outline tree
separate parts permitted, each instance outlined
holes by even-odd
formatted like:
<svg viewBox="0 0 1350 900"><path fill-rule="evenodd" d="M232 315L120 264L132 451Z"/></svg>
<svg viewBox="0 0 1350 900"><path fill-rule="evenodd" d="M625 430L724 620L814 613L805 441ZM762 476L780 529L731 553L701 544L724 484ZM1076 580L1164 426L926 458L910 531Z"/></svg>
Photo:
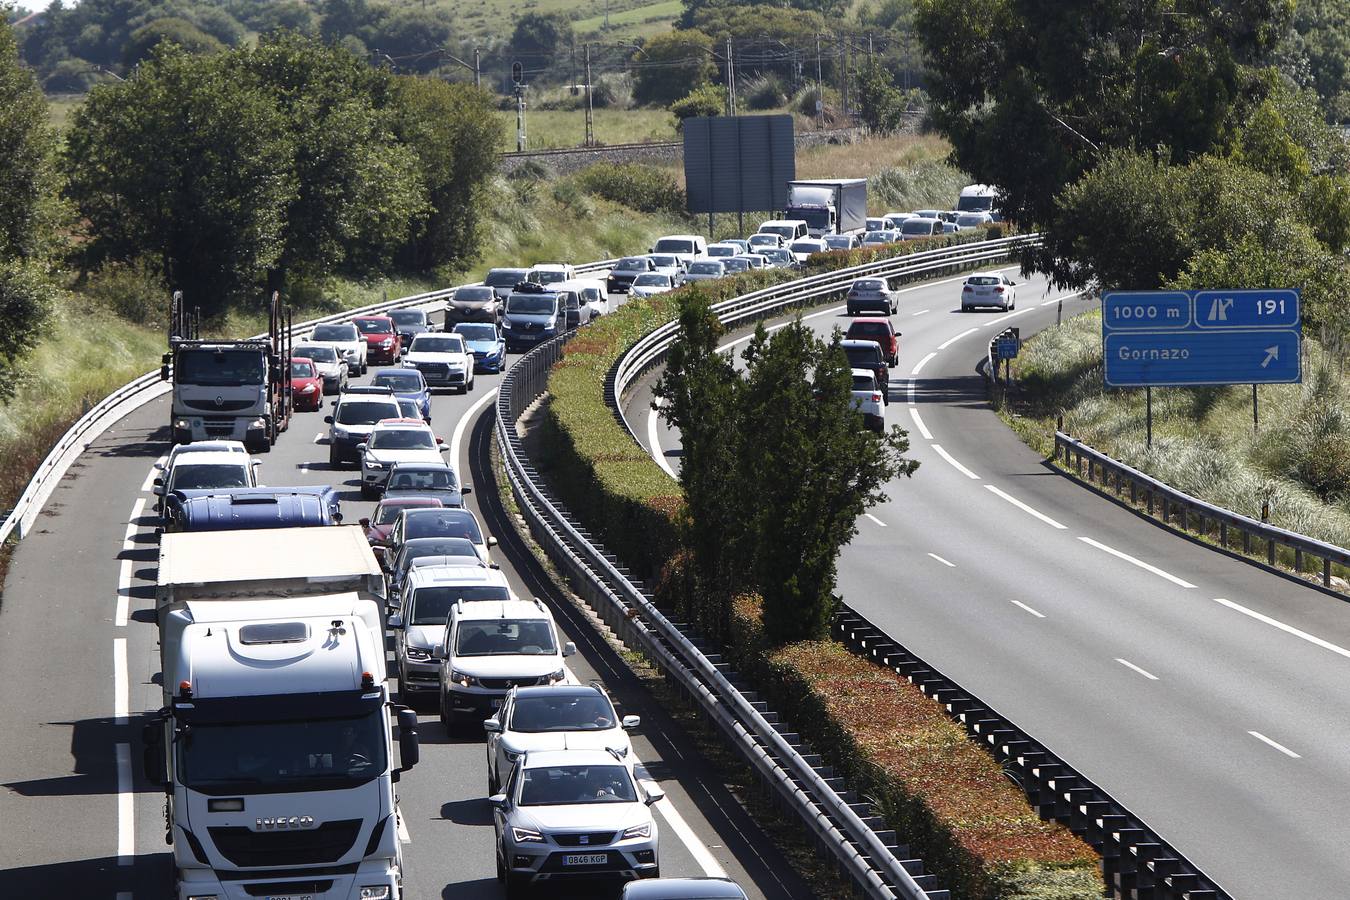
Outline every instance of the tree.
<svg viewBox="0 0 1350 900"><path fill-rule="evenodd" d="M0 168L0 260L37 255L49 229L44 217L48 199L55 189L52 158L56 140L49 126L46 102L32 72L21 65L14 33L8 24L0 23L0 158L5 162Z"/></svg>
<svg viewBox="0 0 1350 900"><path fill-rule="evenodd" d="M287 207L296 195L293 144L271 94L257 79L222 56L198 58L171 44L156 49L126 81L97 86L73 119L66 145L67 193L89 225L88 261L149 259L169 284L182 289L209 314L220 313L230 301L255 289L258 278L278 261L285 247Z"/></svg>
<svg viewBox="0 0 1350 900"><path fill-rule="evenodd" d="M866 430L852 402L852 377L837 329L829 340L818 339L799 319L769 337L761 323L744 354L746 372L738 428L747 437L739 457L740 497L753 497L756 503L745 511L754 542L754 568L758 589L764 600L764 624L767 636L776 643L825 638L835 605L836 563L840 549L856 534L856 521L868 507L887 499L883 486L899 475L911 475L918 465L902 456L909 448L906 433L897 428L883 436Z"/></svg>
<svg viewBox="0 0 1350 900"><path fill-rule="evenodd" d="M439 266L453 265L472 257L477 251L483 213L482 194L487 181L497 169L502 122L494 112L491 94L469 86L422 78L398 78L395 88L394 133L415 155L422 188L429 203L425 215L418 218L404 254L406 263L423 272Z"/></svg>
<svg viewBox="0 0 1350 900"><path fill-rule="evenodd" d="M1218 7L1206 0L1189 0L1152 4L1077 4L1025 3L1018 0L917 0L915 23L924 44L932 118L953 143L955 162L979 181L1000 185L1003 213L1017 222L1055 227L1054 196L1097 163L1103 150L1118 148L1148 149L1177 164L1224 146L1244 116L1250 88L1260 89L1249 68L1268 53L1289 23L1292 0L1235 0ZM1031 261L1061 281L1072 283L1071 263L1041 251Z"/></svg>
<svg viewBox="0 0 1350 900"><path fill-rule="evenodd" d="M453 33L453 22L444 10L433 10L410 6L395 8L372 29L371 44L397 60L401 68L425 73L434 70L441 62L440 50L450 44Z"/></svg>
<svg viewBox="0 0 1350 900"><path fill-rule="evenodd" d="M1340 0L1299 0L1295 9L1292 23L1277 51L1281 71L1301 86L1313 88L1319 98L1323 112L1332 122L1350 123L1350 7Z"/></svg>
<svg viewBox="0 0 1350 900"><path fill-rule="evenodd" d="M163 43L173 43L189 53L198 55L221 52L226 46L186 19L175 17L167 17L149 22L133 31L124 50L124 62L129 68L142 61L156 47Z"/></svg>
<svg viewBox="0 0 1350 900"><path fill-rule="evenodd" d="M517 21L510 40L512 50L520 54L529 54L551 59L563 48L570 46L574 40L572 27L570 21L559 13L546 14L530 12L520 17Z"/></svg>
<svg viewBox="0 0 1350 900"><path fill-rule="evenodd" d="M705 291L696 286L680 291L679 337L669 351L664 371L653 393L665 403L659 410L667 423L680 431L682 452L679 478L685 501L680 514L679 527L682 543L692 553L693 583L684 600L690 608L683 610L715 640L727 639L731 601L742 587L753 582L751 567L754 546L744 522L753 498L744 496L738 466L746 436L739 419L743 384L728 356L717 352L717 343L724 331Z"/></svg>
<svg viewBox="0 0 1350 900"><path fill-rule="evenodd" d="M648 41L635 58L637 69L634 87L634 99L641 104L668 105L709 83L717 71L712 58L712 40L704 33L694 30L675 30L668 34L655 37Z"/></svg>
<svg viewBox="0 0 1350 900"><path fill-rule="evenodd" d="M235 51L227 65L242 80L253 80L273 100L294 146L294 192L284 211L284 244L268 287L279 288L278 274L324 274L340 267L360 274L387 265L410 235L413 222L426 212L426 203L414 151L398 142L393 133L393 76L344 51L295 34L283 33L264 39L256 49Z"/></svg>
<svg viewBox="0 0 1350 900"><path fill-rule="evenodd" d="M17 383L15 376L22 367L23 358L42 336L43 328L55 299L56 291L35 263L18 259L0 260L0 322L6 323L0 331L0 401L12 397ZM0 30L9 27L0 22Z"/></svg>
<svg viewBox="0 0 1350 900"><path fill-rule="evenodd" d="M900 125L907 106L904 94L896 87L890 72L875 60L868 60L860 69L856 77L857 93L860 114L863 122L872 132L887 133L892 132Z"/></svg>

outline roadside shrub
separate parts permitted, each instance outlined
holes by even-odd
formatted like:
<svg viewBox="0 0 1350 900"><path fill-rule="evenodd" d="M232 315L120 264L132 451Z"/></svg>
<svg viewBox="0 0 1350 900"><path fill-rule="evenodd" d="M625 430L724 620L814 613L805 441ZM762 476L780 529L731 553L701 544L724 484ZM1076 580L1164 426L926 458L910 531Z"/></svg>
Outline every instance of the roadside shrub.
<svg viewBox="0 0 1350 900"><path fill-rule="evenodd" d="M160 277L142 263L137 262L129 264L108 263L88 275L83 292L96 303L126 321L151 327L159 327L167 324L166 317L169 304L170 293Z"/></svg>
<svg viewBox="0 0 1350 900"><path fill-rule="evenodd" d="M672 174L665 170L638 163L600 163L582 170L576 177L576 182L584 191L644 213L665 213L683 215L686 203L685 195Z"/></svg>
<svg viewBox="0 0 1350 900"><path fill-rule="evenodd" d="M760 111L777 109L783 106L787 101L787 92L780 77L772 73L766 73L747 81L744 94L745 102L749 109Z"/></svg>
<svg viewBox="0 0 1350 900"><path fill-rule="evenodd" d="M722 90L713 85L706 85L692 91L684 97L671 104L669 108L677 120L677 131L684 119L697 116L710 117L720 115L723 111L725 102Z"/></svg>
<svg viewBox="0 0 1350 900"><path fill-rule="evenodd" d="M592 85L592 107L597 108L605 108L626 109L631 107L633 102L633 88L631 76L620 73L607 73L595 79Z"/></svg>
<svg viewBox="0 0 1350 900"><path fill-rule="evenodd" d="M738 598L733 608L731 654L776 711L838 770L853 779L852 788L877 802L889 825L901 833L953 895L976 900L1087 900L1101 896L1103 887L1096 853L1061 825L1041 822L992 756L968 739L963 728L950 720L941 707L895 673L854 655L835 641L807 641L769 650L763 630L761 602L754 596Z"/></svg>

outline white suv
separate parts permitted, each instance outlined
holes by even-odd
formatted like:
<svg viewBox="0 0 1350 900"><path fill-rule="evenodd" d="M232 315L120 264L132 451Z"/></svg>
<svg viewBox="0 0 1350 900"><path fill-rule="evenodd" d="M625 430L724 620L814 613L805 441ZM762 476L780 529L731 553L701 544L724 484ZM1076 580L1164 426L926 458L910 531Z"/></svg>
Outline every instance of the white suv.
<svg viewBox="0 0 1350 900"><path fill-rule="evenodd" d="M442 463L441 454L450 450L421 419L399 418L379 421L358 448L361 454L361 489L363 497L370 498L378 495L384 488L395 465L401 463Z"/></svg>
<svg viewBox="0 0 1350 900"><path fill-rule="evenodd" d="M883 390L878 387L875 374L869 369L852 368L851 372L852 378L852 405L863 414L865 427L880 433L885 433L885 406Z"/></svg>
<svg viewBox="0 0 1350 900"><path fill-rule="evenodd" d="M437 565L413 566L408 572L400 596L400 611L390 616L388 626L396 635L396 653L402 702L411 704L412 696L438 691L438 663L431 657L435 648L444 644L447 625L451 609L461 601L507 601L515 599L502 572L485 564L452 557L436 556ZM461 559L459 563L445 564L453 559Z"/></svg>
<svg viewBox="0 0 1350 900"><path fill-rule="evenodd" d="M578 682L563 661L577 651L573 643L563 641L551 614L540 600L528 601L514 600L503 602L457 602L450 611L445 638L434 654L439 663L440 718L450 734L463 724L481 727L481 721L500 707L510 687Z"/></svg>

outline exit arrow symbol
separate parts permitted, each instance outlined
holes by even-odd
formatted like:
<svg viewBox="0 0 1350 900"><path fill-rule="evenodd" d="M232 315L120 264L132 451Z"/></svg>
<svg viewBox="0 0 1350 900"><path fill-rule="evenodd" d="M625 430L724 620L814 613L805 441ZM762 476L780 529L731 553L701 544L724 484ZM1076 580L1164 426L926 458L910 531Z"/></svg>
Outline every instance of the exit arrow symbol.
<svg viewBox="0 0 1350 900"><path fill-rule="evenodd" d="M1261 368L1267 368L1271 362L1279 358L1279 346L1272 346L1265 349L1266 356L1261 364Z"/></svg>

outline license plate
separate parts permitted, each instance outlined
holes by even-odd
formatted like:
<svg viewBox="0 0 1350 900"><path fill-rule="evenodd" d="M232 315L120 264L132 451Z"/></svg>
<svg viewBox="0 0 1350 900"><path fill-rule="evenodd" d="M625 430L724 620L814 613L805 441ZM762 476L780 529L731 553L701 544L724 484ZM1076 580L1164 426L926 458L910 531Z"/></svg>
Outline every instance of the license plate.
<svg viewBox="0 0 1350 900"><path fill-rule="evenodd" d="M313 900L313 894L288 894L284 895L267 895L262 900Z"/></svg>
<svg viewBox="0 0 1350 900"><path fill-rule="evenodd" d="M602 853L600 854L574 854L564 856L564 865L571 866L604 865L608 862L608 858L607 854Z"/></svg>

